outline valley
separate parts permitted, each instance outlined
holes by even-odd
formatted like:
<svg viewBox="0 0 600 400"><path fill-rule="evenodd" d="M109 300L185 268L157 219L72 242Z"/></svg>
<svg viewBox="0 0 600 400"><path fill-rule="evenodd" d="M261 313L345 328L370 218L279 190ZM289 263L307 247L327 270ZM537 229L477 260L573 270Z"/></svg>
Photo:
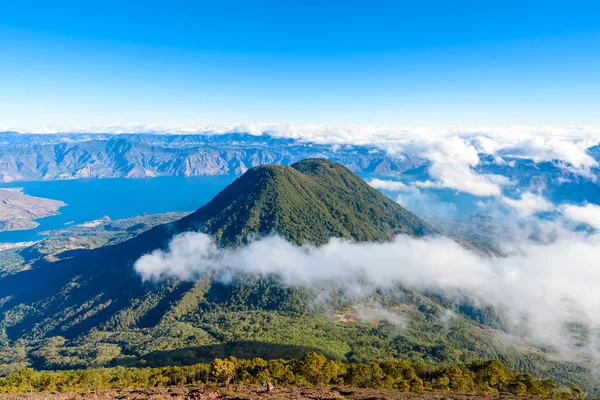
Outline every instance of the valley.
<svg viewBox="0 0 600 400"><path fill-rule="evenodd" d="M73 225L60 229L42 232L42 239L34 242L19 242L0 245L0 277L9 275L29 268L38 263L48 263L55 262L79 250L89 250L122 242L132 238L141 233L155 226L171 222L189 214L184 212L172 212L160 214L148 214L141 216L122 219L113 221L106 216L96 220L81 224Z"/></svg>

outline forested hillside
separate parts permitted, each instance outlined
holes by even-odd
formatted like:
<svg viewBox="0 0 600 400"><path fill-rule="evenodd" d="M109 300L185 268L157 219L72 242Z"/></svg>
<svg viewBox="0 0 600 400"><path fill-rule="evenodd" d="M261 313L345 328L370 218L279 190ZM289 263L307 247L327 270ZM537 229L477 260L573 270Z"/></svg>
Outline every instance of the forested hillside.
<svg viewBox="0 0 600 400"><path fill-rule="evenodd" d="M333 359L351 362L382 362L392 359L407 359L439 365L467 363L477 359L498 359L539 379L554 378L562 385L573 380L589 392L599 385L586 366L553 358L552 350L533 348L518 337L510 335L501 313L483 304L475 304L464 298L446 298L438 294L421 292L398 283L385 290L375 290L357 303L352 297L332 286L324 303L321 287L290 287L275 276L262 278L244 274L227 283L208 275L190 283L172 279L157 283L143 282L131 267L139 257L157 248L164 248L175 234L191 230L212 234L221 246L235 246L245 243L249 236L279 234L291 242L321 244L334 236L356 241L385 241L398 233L415 237L438 233L436 229L373 189L341 165L323 160L306 160L290 167L266 166L252 169L220 193L212 202L180 220L153 228L129 240L95 249L78 248L51 258L38 258L24 269L16 269L0 279L0 361L2 372L7 373L26 366L47 369L68 369L89 367L190 365L230 356L247 359L301 358L306 352L317 351Z"/></svg>
<svg viewBox="0 0 600 400"><path fill-rule="evenodd" d="M220 193L208 204L181 221L177 230L199 230L211 233L221 245L232 245L241 244L253 235L279 234L289 241L297 244L310 243L318 245L326 243L332 237L352 239L358 241L377 241L388 240L395 234L406 234L417 237L436 232L431 226L393 201L372 188L342 165L321 159L308 159L295 164L290 167L271 165L260 166L252 169Z"/></svg>

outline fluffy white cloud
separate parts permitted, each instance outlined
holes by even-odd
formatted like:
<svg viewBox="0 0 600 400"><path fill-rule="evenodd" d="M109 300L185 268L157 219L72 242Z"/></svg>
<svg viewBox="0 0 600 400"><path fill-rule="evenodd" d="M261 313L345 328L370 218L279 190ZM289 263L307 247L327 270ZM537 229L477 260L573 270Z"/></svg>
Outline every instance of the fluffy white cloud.
<svg viewBox="0 0 600 400"><path fill-rule="evenodd" d="M368 180L369 185L376 189L390 191L403 191L407 190L407 186L403 183L399 181L389 180L384 180L376 178Z"/></svg>
<svg viewBox="0 0 600 400"><path fill-rule="evenodd" d="M443 201L434 194L428 191L420 190L417 186L412 185L407 187L407 189L399 193L396 199L397 202L409 210L419 215L424 216L449 217L453 217L456 215L457 209L455 205L449 202Z"/></svg>
<svg viewBox="0 0 600 400"><path fill-rule="evenodd" d="M458 136L454 136L447 138L425 139L415 140L400 146L394 152L427 158L431 163L428 170L434 181L417 182L418 186L424 188L432 187L437 188L448 188L472 194L478 196L501 196L503 186L510 184L510 180L503 176L491 174L479 174L472 168L479 164L480 160L476 147Z"/></svg>
<svg viewBox="0 0 600 400"><path fill-rule="evenodd" d="M590 147L599 143L598 140L579 140L571 138L549 137L537 136L535 137L527 137L497 149L494 153L498 153L504 156L532 159L536 162L556 160L571 164L574 168L587 168L597 165L596 161L585 151Z"/></svg>
<svg viewBox="0 0 600 400"><path fill-rule="evenodd" d="M514 199L507 197L502 197L502 201L507 205L515 210L520 217L528 217L537 213L542 212L550 211L554 209L554 205L544 197L530 192L524 192L519 199Z"/></svg>
<svg viewBox="0 0 600 400"><path fill-rule="evenodd" d="M416 182L416 186L423 188L449 188L483 197L494 196L500 196L502 192L501 186L508 186L511 182L510 179L500 175L490 174L479 174L467 167L457 165L453 167L437 164L430 168L430 172L439 179L435 181Z"/></svg>
<svg viewBox="0 0 600 400"><path fill-rule="evenodd" d="M350 125L284 124L173 124L169 125L155 124L140 124L138 125L113 125L80 127L66 126L49 126L27 129L26 132L43 133L161 133L184 134L220 134L236 132L245 132L256 135L265 133L277 137L293 138L322 143L369 144L387 145L425 139L430 140L458 136L474 144L477 150L491 155L503 149L508 153L514 152L516 156L545 160L556 159L579 165L591 162L581 150L600 143L600 126L488 126L418 127ZM13 127L0 127L1 130L20 130ZM569 146L572 142L575 147Z"/></svg>
<svg viewBox="0 0 600 400"><path fill-rule="evenodd" d="M489 154L495 154L502 146L496 141L488 137L484 136L478 136L473 139L473 145L477 148L478 152Z"/></svg>
<svg viewBox="0 0 600 400"><path fill-rule="evenodd" d="M593 204L587 204L583 206L569 205L562 206L563 215L570 220L579 223L584 223L589 225L598 230L600 230L600 206Z"/></svg>
<svg viewBox="0 0 600 400"><path fill-rule="evenodd" d="M144 279L155 280L171 277L192 280L209 272L225 281L230 281L240 274L277 275L287 284L292 286L311 285L321 281L333 281L350 288L350 292L359 293L365 284L381 287L388 287L397 281L421 289L441 291L450 296L454 294L467 295L477 300L507 309L512 317L524 324L533 339L550 343L565 349L570 348L569 340L564 336L564 324L569 321L590 324L593 331L600 327L600 293L597 289L600 273L597 262L600 257L600 236L564 233L548 245L525 241L518 243L509 256L503 258L483 257L465 249L453 241L441 237L422 239L399 236L391 243L366 243L358 244L335 239L323 247L295 246L278 237L269 237L235 249L219 249L209 236L199 233L185 233L174 238L167 251L157 250L140 258L135 264L135 269ZM591 348L579 348L579 351L592 352Z"/></svg>

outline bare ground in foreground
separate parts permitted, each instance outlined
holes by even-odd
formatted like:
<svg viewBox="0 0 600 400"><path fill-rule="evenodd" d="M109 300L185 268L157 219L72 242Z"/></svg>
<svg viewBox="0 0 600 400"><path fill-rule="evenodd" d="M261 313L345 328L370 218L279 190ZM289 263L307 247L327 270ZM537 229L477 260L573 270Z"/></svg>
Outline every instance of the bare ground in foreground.
<svg viewBox="0 0 600 400"><path fill-rule="evenodd" d="M70 393L24 393L0 395L0 400L30 399L35 400L107 400L111 399L126 400L138 400L147 399L160 400L164 399L177 400L206 400L213 399L230 400L281 399L292 400L303 399L326 400L431 400L473 400L484 399L488 400L513 399L538 399L534 397L527 397L509 396L494 394L486 396L480 395L437 393L405 393L390 389L365 389L350 387L315 387L309 388L290 386L275 388L273 392L269 394L265 393L265 388L253 385L240 386L237 391L233 386L228 390L222 389L218 391L209 390L199 386L142 389L108 390L84 394Z"/></svg>

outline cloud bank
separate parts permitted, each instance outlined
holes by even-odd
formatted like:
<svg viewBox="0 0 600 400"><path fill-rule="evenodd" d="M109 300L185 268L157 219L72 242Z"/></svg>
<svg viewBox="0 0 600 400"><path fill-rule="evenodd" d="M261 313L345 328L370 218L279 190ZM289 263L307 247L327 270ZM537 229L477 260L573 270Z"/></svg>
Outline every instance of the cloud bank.
<svg viewBox="0 0 600 400"><path fill-rule="evenodd" d="M422 157L430 161L429 174L435 180L416 183L421 188L448 188L473 194L477 196L499 196L502 192L502 187L510 184L510 180L503 176L495 174L478 174L474 169L480 162L479 154L475 146L457 135L447 138L442 138L414 140L409 143L401 145L395 151L404 154Z"/></svg>
<svg viewBox="0 0 600 400"><path fill-rule="evenodd" d="M408 190L408 186L403 183L399 181L389 180L385 180L374 178L368 181L369 185L376 189L390 191L403 191Z"/></svg>
<svg viewBox="0 0 600 400"><path fill-rule="evenodd" d="M583 206L571 205L564 205L562 208L562 212L565 217L574 222L579 223L586 224L590 226L599 231L600 231L600 206L593 204L587 204Z"/></svg>
<svg viewBox="0 0 600 400"><path fill-rule="evenodd" d="M157 250L138 259L134 267L144 280L155 281L173 277L185 280L194 280L205 274L213 274L227 283L243 273L261 276L277 275L289 286L312 285L321 281L335 280L340 285L352 288L366 284L386 288L397 282L422 290L438 291L447 295L466 295L475 300L506 309L515 322L526 325L531 339L537 342L549 343L566 352L574 347L564 330L567 322L583 323L594 329L600 328L600 293L597 289L600 273L597 263L600 258L600 235L587 235L558 230L556 239L548 244L525 241L511 247L509 256L504 258L480 256L443 237L420 239L400 236L390 243L353 243L336 239L321 247L296 246L276 236L265 238L235 249L219 249L209 235L188 232L174 237L167 250ZM593 350L584 346L578 349L589 352Z"/></svg>
<svg viewBox="0 0 600 400"><path fill-rule="evenodd" d="M476 172L477 167L481 165L480 154L490 155L494 163L509 167L515 163L506 159L527 159L536 162L553 162L566 171L593 180L597 177L589 169L598 167L598 162L586 151L600 142L600 126L539 126L535 127L519 126L509 126L417 127L369 126L354 125L340 126L305 124L153 125L103 126L82 128L64 127L46 127L33 130L40 133L72 132L77 133L132 133L219 134L243 132L255 135L267 134L279 138L290 138L307 142L332 145L367 145L386 150L392 156L402 158L406 156L428 160L430 179L419 183L421 188L447 188L483 197L500 197L505 187L513 183L503 175Z"/></svg>
<svg viewBox="0 0 600 400"><path fill-rule="evenodd" d="M516 211L521 218L529 217L538 213L551 211L555 208L553 203L552 203L542 196L531 192L524 192L519 199L514 199L507 197L502 197L502 201L507 205Z"/></svg>

